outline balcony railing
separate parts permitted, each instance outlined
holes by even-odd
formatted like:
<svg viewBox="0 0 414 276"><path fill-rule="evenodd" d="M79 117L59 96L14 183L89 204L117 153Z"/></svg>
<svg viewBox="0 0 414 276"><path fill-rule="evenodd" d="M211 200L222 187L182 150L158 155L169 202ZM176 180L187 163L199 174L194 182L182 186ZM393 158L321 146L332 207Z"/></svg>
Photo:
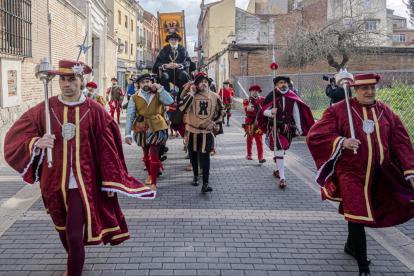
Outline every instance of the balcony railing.
<svg viewBox="0 0 414 276"><path fill-rule="evenodd" d="M145 69L146 67L145 62L142 60L137 60L136 63L136 67L139 69Z"/></svg>
<svg viewBox="0 0 414 276"><path fill-rule="evenodd" d="M143 42L144 40L142 36L137 36L137 43L141 45L143 45Z"/></svg>
<svg viewBox="0 0 414 276"><path fill-rule="evenodd" d="M147 60L146 64L147 68L152 69L154 65L154 62L153 61L149 61Z"/></svg>

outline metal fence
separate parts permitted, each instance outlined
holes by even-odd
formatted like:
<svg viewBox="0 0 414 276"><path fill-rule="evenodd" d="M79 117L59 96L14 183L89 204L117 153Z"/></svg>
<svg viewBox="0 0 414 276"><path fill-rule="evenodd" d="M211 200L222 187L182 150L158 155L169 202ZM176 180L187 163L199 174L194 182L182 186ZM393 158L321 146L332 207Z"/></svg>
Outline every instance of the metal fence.
<svg viewBox="0 0 414 276"><path fill-rule="evenodd" d="M396 70L392 71L375 71L382 76L382 80L379 84L379 88L376 98L390 106L395 113L400 117L404 125L407 129L414 145L414 70ZM298 91L298 95L303 101L309 105L314 115L315 119L319 119L330 103L330 99L325 94L326 87L322 78L324 74L329 77L333 77L335 73L320 73L302 74L300 73L288 75L291 79L294 86ZM245 98L244 94L239 87L238 81L246 91L251 85L256 84L260 85L263 91L264 96L273 89L272 76L246 76L244 77L236 77L234 87L236 97ZM373 72L350 72L353 74L371 73Z"/></svg>

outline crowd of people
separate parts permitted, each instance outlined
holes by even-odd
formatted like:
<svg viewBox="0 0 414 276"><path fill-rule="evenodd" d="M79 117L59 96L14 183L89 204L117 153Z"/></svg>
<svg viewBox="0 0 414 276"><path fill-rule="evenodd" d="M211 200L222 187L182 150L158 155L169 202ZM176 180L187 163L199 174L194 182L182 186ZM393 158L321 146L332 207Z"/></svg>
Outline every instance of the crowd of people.
<svg viewBox="0 0 414 276"><path fill-rule="evenodd" d="M84 245L96 245L103 242L117 245L130 238L126 222L117 199L118 193L137 198L154 199L157 193L157 178L162 173L168 139L179 135L183 136L193 172L192 185L201 187L201 193L211 193L215 187L209 181L211 157L215 152L216 136L225 133L224 123L229 127L235 93L226 80L218 93L211 90L213 80L205 73L201 72L193 76L194 69L178 34L174 33L166 37L168 45L164 47L156 61L152 74L144 74L135 79L131 79L126 94L113 77L105 99L93 91L98 87L93 81L84 85L85 76L93 70L86 64L79 61L63 60L59 62L59 70L48 72L59 76L60 94L49 99L51 115L51 135L45 134L45 104L41 103L24 114L12 127L5 138L5 157L10 166L20 173L24 181L31 185L40 180L42 196L46 210L50 215L68 256L66 276L81 276L85 257ZM388 227L406 222L414 216L414 152L407 132L400 120L386 104L375 100L377 85L382 79L378 74L356 75L353 85L356 96L348 101L337 101L337 94L346 94L327 82L327 92L334 100L321 119L315 123L311 110L291 88L293 84L287 76L278 76L273 79L274 88L263 98L261 86L255 84L248 89L250 94L243 102L244 107L247 160L253 160L253 142L256 142L259 165L267 161L264 157L263 136L267 147L274 155L274 168L270 173L277 178L280 189L287 187L284 159L294 137L305 136L318 170L317 181L321 186L322 198L340 202L339 211L348 222L349 236L343 250L357 259L360 276L370 275L365 232L365 227ZM125 94L127 98L126 109L125 143L142 148L144 165L148 176L140 182L128 173L123 154L121 134L119 129L121 109ZM351 135L347 109L352 109L355 137ZM47 149L52 149L53 167L44 161ZM105 108L106 104L110 106L109 115Z"/></svg>

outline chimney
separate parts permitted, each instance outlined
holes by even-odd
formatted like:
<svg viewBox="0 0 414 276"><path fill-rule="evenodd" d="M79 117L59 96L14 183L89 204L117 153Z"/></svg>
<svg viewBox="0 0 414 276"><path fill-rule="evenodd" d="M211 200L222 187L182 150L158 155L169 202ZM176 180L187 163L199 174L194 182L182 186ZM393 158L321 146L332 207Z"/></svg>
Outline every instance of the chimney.
<svg viewBox="0 0 414 276"><path fill-rule="evenodd" d="M200 9L203 10L207 9L205 7L205 5L204 0L202 0L200 5Z"/></svg>

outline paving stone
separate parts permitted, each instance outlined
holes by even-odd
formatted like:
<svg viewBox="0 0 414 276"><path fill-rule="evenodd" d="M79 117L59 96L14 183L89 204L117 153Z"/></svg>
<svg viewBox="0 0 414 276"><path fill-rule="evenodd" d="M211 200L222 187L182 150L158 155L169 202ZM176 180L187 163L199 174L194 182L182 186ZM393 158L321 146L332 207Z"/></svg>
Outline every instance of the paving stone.
<svg viewBox="0 0 414 276"><path fill-rule="evenodd" d="M159 179L158 196L154 201L146 201L119 195L119 202L124 211L131 235L131 239L116 247L102 246L86 247L86 261L83 275L97 276L110 275L178 275L253 276L257 275L280 276L319 275L323 276L344 275L357 275L357 262L342 251L347 235L347 222L341 218L333 219L337 211L331 204L321 201L318 195L287 168L285 173L290 184L283 191L278 188L277 181L271 173L273 168L269 151L265 147L267 162L261 166L255 161L245 160L245 137L236 124L241 124L244 116L235 110L231 127L225 127L225 134L217 137L218 146L216 155L211 158L211 169L210 182L214 189L213 193L206 195L200 194L200 188L191 186L191 172L184 170L188 164L183 149L182 139L173 139L168 142L168 159L164 162L165 170ZM0 239L0 275L46 275L61 276L65 270L67 255L62 247L52 222L44 213L43 202L39 199L20 220L16 221ZM368 255L373 261L371 268L374 275L414 275L409 269L368 235ZM141 160L142 152L138 147L123 144L128 171L141 182L146 176ZM287 155L315 173L316 169L305 143L296 139ZM7 200L22 187L11 181L4 183L0 177L0 200ZM414 222L409 222L397 228L414 239ZM0 166L0 176L15 177L14 172ZM19 188L3 193L4 188L13 186Z"/></svg>

